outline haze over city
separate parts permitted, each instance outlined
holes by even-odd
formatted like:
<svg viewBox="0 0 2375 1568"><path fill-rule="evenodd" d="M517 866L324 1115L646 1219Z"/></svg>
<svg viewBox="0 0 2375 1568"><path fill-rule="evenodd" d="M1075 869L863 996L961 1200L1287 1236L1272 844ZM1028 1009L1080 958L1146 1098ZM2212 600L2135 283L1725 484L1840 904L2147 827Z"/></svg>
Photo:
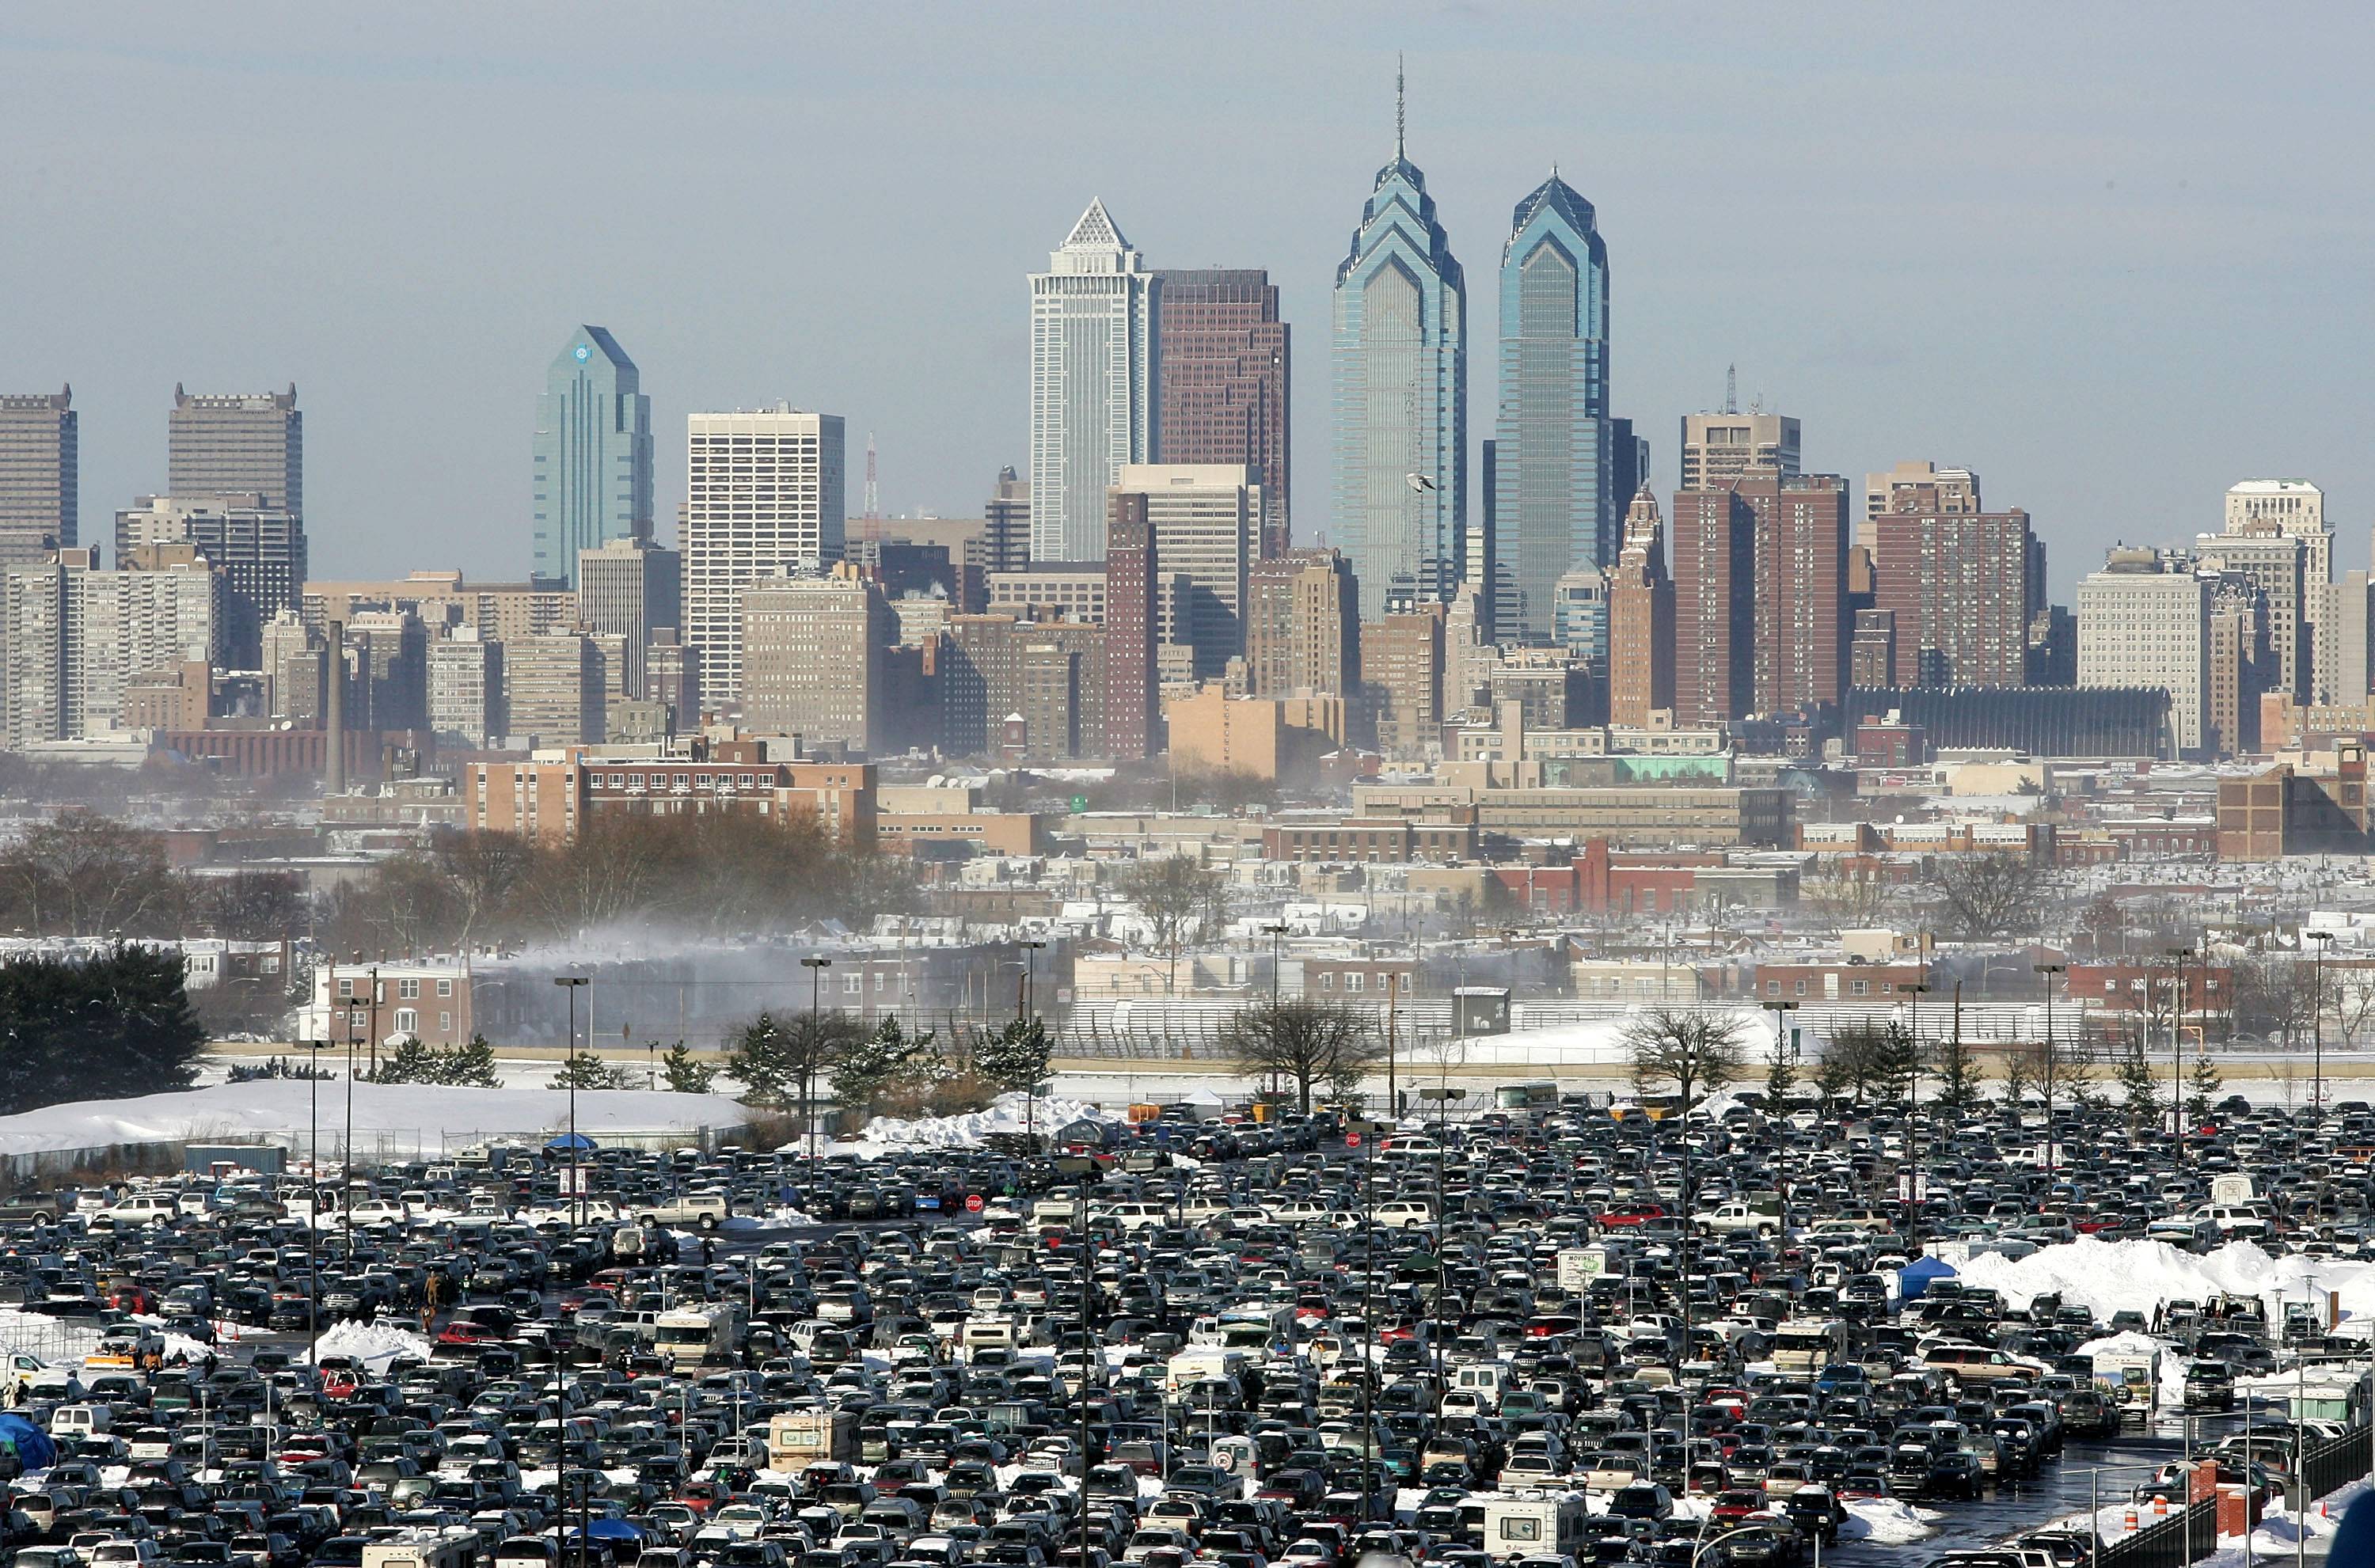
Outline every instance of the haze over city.
<svg viewBox="0 0 2375 1568"><path fill-rule="evenodd" d="M1612 402L1649 442L1654 488L1673 488L1677 416L1719 406L1734 362L1741 397L1803 421L1806 469L1857 475L1916 454L1983 473L1991 503L2031 513L2060 598L2109 546L2215 528L2219 493L2247 473L2315 476L2339 525L2336 569L2365 561L2365 349L2370 324L2369 34L2354 9L2304 6L2249 18L2211 6L2075 11L2033 6L1920 18L1879 5L1711 9L1484 5L1078 10L1050 7L793 8L119 6L18 9L0 21L0 65L18 144L0 258L18 298L0 344L9 391L72 384L80 416L84 536L163 481L171 393L299 389L310 429L306 517L316 575L363 577L437 563L499 579L526 571L531 440L544 368L578 322L607 324L634 357L654 407L657 532L673 536L686 411L790 402L845 418L853 472L868 432L880 446L883 512L974 515L997 468L1028 456L1028 286L1093 196L1155 267L1268 267L1296 339L1294 544L1341 543L1329 511L1329 289L1377 168L1391 154L1395 60L1408 63L1408 146L1471 278L1470 446L1492 435L1494 268L1511 207L1554 167L1595 206L1609 253Z"/></svg>

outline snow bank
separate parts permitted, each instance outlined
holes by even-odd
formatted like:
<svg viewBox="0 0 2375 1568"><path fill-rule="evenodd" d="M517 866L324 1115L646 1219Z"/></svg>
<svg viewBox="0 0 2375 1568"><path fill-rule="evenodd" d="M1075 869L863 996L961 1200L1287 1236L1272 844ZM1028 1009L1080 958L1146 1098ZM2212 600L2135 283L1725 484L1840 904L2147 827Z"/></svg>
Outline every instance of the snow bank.
<svg viewBox="0 0 2375 1568"><path fill-rule="evenodd" d="M1958 1268L1959 1279L1971 1285L2002 1291L2008 1303L2019 1308L2039 1293L2057 1292L2104 1318L2121 1310L2150 1315L2169 1300L2187 1299L2202 1303L2219 1293L2260 1298L2274 1323L2280 1316L2284 1299L2298 1301L2323 1291L2340 1291L2345 1317L2375 1317L2375 1266L2287 1255L2277 1258L2250 1242L2234 1242L2199 1256L2148 1239L2108 1243L2085 1235L2073 1242L2054 1244L2015 1261L1996 1254L1978 1254Z"/></svg>
<svg viewBox="0 0 2375 1568"><path fill-rule="evenodd" d="M987 1110L951 1116L907 1119L879 1117L869 1122L857 1139L833 1143L829 1151L873 1156L888 1152L979 1147L989 1135L1021 1135L1033 1129L1044 1136L1075 1120L1088 1119L1110 1123L1117 1118L1082 1101L1046 1095L1035 1100L1019 1091L999 1095Z"/></svg>
<svg viewBox="0 0 2375 1568"><path fill-rule="evenodd" d="M0 1154L141 1143L260 1137L302 1149L315 1087L325 1149L334 1148L345 1122L348 1085L343 1081L266 1080L133 1098L70 1102L0 1118ZM569 1125L569 1094L547 1089L479 1089L358 1083L351 1086L358 1149L394 1153L435 1152L491 1138L541 1138ZM606 1129L658 1132L740 1125L744 1108L727 1096L643 1091L604 1091L577 1094L577 1128L598 1142Z"/></svg>
<svg viewBox="0 0 2375 1568"><path fill-rule="evenodd" d="M1861 1498L1842 1500L1848 1518L1840 1532L1842 1541L1860 1541L1890 1546L1908 1545L1935 1534L1936 1512L1917 1508L1893 1498Z"/></svg>
<svg viewBox="0 0 2375 1568"><path fill-rule="evenodd" d="M318 1351L325 1359L340 1357L360 1362L372 1371L383 1371L398 1357L409 1357L424 1362L431 1359L431 1341L419 1334L384 1321L375 1322L349 1319L337 1322L321 1334Z"/></svg>

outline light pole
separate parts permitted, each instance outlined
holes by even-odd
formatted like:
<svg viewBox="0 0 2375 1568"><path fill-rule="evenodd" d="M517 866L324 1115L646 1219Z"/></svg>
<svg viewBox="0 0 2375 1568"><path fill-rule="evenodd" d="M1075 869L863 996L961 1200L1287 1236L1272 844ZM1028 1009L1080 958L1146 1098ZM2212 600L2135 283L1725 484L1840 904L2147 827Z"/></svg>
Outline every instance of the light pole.
<svg viewBox="0 0 2375 1568"><path fill-rule="evenodd" d="M319 1056L329 1032L330 1008L336 1008L343 1018L349 1009L339 1006L335 959L329 965L322 1037L314 1042L308 1074L309 1091L308 1245L308 1329L311 1344L310 1363L318 1368L319 1313L320 1297L318 1241L321 1170L318 1116Z"/></svg>
<svg viewBox="0 0 2375 1568"><path fill-rule="evenodd" d="M1033 955L1046 946L1045 939L1026 939L1019 943L1024 952L1022 1004L1018 1013L1027 1024L1034 1000L1033 995ZM1026 1160L1036 1155L1035 1128L1035 1107L1039 1085L1025 1085L1026 1103Z"/></svg>
<svg viewBox="0 0 2375 1568"><path fill-rule="evenodd" d="M2191 948L2180 946L2166 949L2175 962L2175 974L2171 1030L2172 1090L2171 1106L2175 1160L2181 1165L2185 1151L2183 1123L2181 1065L2182 1021L2188 1008L2188 996L2185 985L2185 962L2191 952ZM2148 1029L2149 1008L2147 1005L2146 1024Z"/></svg>
<svg viewBox="0 0 2375 1568"><path fill-rule="evenodd" d="M564 1075L568 1087L569 1123L568 1142L570 1161L569 1190L571 1198L571 1223L573 1230L580 1223L581 1205L580 1146L576 1115L577 1073L574 1066L575 1023L576 1000L579 989L590 984L590 976L556 976L553 983L565 990L568 998L569 1031L564 1051ZM556 1360L556 1398L559 1374L559 1363Z"/></svg>
<svg viewBox="0 0 2375 1568"><path fill-rule="evenodd" d="M1270 1024L1273 1044L1270 1053L1273 1058L1270 1078L1270 1091L1274 1099L1279 1092L1279 1071L1276 1060L1277 1051L1275 1043L1280 1027L1278 1012L1281 1006L1282 967L1282 940L1290 928L1283 924L1270 924L1261 927L1262 932L1270 937L1273 950L1272 983L1272 1005Z"/></svg>
<svg viewBox="0 0 2375 1568"><path fill-rule="evenodd" d="M1790 1014L1798 1009L1800 1004L1794 1000L1767 1000L1761 1005L1775 1017L1775 1049L1777 1064L1789 1054L1787 1030ZM1776 1176L1781 1201L1779 1243L1783 1248L1787 1247L1790 1212L1789 1197L1789 1180L1786 1169L1777 1169ZM1786 1126L1779 1105L1770 1107L1776 1131L1777 1155L1782 1154L1780 1128ZM1689 1233L1690 1218L1684 1215L1685 1236Z"/></svg>
<svg viewBox="0 0 2375 1568"><path fill-rule="evenodd" d="M809 1019L809 1036L802 1055L801 1070L801 1114L807 1129L810 1166L814 1166L817 1151L812 1101L813 1073L819 1044L821 985L821 973L833 962L829 956L809 956L798 961L811 974L811 1004Z"/></svg>
<svg viewBox="0 0 2375 1568"><path fill-rule="evenodd" d="M2325 994L2322 979L2323 965L2328 945L2334 935L2328 931L2306 931L2304 936L2318 944L2314 973L2312 1007L2313 1067L2312 1109L2322 1117L2322 1025L2325 1001Z"/></svg>
<svg viewBox="0 0 2375 1568"><path fill-rule="evenodd" d="M1921 1065L1921 1045L1918 1024L1920 997L1932 989L1925 977L1930 973L1925 957L1922 972L1924 979L1899 987L1911 995L1910 1014L1910 1074L1908 1081L1908 1165L1904 1177L1908 1246L1918 1246L1922 1185L1920 1168L1919 1108L1918 1086Z"/></svg>
<svg viewBox="0 0 2375 1568"><path fill-rule="evenodd" d="M353 1032L353 1011L348 1010L345 1114L340 1168L339 1207L345 1256L349 1267L353 1260L351 1224L351 1148L353 1133L353 1090L355 1075L355 1041ZM367 973L368 977L371 1028L375 1032L379 973L374 964ZM352 954L352 961L360 966L363 958L360 949Z"/></svg>
<svg viewBox="0 0 2375 1568"><path fill-rule="evenodd" d="M2055 1072L2058 1063L2053 1025L2053 995L2055 977L2065 973L2067 966L2062 963L2042 963L2033 966L2036 973L2044 977L2046 1027L2043 1052L2043 1078L2046 1098L2046 1170L2050 1180L2055 1169L2054 1097L2053 1092Z"/></svg>

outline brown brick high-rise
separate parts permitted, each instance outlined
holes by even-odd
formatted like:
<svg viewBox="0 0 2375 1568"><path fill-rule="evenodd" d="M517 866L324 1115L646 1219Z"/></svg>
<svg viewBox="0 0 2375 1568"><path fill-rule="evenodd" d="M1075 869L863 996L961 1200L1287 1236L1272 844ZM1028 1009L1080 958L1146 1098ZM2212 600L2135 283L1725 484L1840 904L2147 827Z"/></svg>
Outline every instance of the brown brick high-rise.
<svg viewBox="0 0 2375 1568"><path fill-rule="evenodd" d="M1158 714L1155 652L1157 551L1144 492L1108 491L1104 658L1105 745L1115 760L1140 760L1155 752L1154 726Z"/></svg>
<svg viewBox="0 0 2375 1568"><path fill-rule="evenodd" d="M1849 536L1849 504L1845 478L1836 475L1790 476L1750 474L1734 487L1756 519L1753 712L1775 715L1841 701L1847 660L1846 572Z"/></svg>
<svg viewBox="0 0 2375 1568"><path fill-rule="evenodd" d="M1650 713L1675 706L1675 587L1666 570L1662 523L1654 496L1645 489L1635 498L1625 516L1623 541L1610 591L1609 723L1619 726L1647 727Z"/></svg>
<svg viewBox="0 0 2375 1568"><path fill-rule="evenodd" d="M1159 448L1154 460L1165 465L1245 465L1254 469L1265 501L1257 554L1264 560L1284 554L1290 539L1290 331L1280 318L1278 290L1262 269L1161 270L1162 325L1159 343Z"/></svg>
<svg viewBox="0 0 2375 1568"><path fill-rule="evenodd" d="M1743 496L1728 488L1677 490L1671 533L1675 606L1674 666L1676 723L1685 726L1705 726L1745 716L1755 697L1755 514Z"/></svg>

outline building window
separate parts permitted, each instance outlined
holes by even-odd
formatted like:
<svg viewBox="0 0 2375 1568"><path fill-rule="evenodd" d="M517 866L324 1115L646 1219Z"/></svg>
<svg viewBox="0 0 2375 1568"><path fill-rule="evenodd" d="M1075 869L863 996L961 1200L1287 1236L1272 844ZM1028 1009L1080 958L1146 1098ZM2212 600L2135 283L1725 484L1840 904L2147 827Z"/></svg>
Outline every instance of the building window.
<svg viewBox="0 0 2375 1568"><path fill-rule="evenodd" d="M450 978L440 978L436 984L436 995L440 997L451 997L454 994L454 981Z"/></svg>
<svg viewBox="0 0 2375 1568"><path fill-rule="evenodd" d="M440 1011L439 1016L439 1028L442 1033L451 1033L453 1027L453 1014L449 1011Z"/></svg>
<svg viewBox="0 0 2375 1568"><path fill-rule="evenodd" d="M396 1032L405 1033L417 1033L418 1015L414 1008L397 1008L394 1016Z"/></svg>
<svg viewBox="0 0 2375 1568"><path fill-rule="evenodd" d="M1334 990L1336 976L1333 972L1323 972L1319 977L1320 989L1324 991Z"/></svg>
<svg viewBox="0 0 2375 1568"><path fill-rule="evenodd" d="M420 981L416 978L398 978L396 995L399 999L417 1000L420 995Z"/></svg>

